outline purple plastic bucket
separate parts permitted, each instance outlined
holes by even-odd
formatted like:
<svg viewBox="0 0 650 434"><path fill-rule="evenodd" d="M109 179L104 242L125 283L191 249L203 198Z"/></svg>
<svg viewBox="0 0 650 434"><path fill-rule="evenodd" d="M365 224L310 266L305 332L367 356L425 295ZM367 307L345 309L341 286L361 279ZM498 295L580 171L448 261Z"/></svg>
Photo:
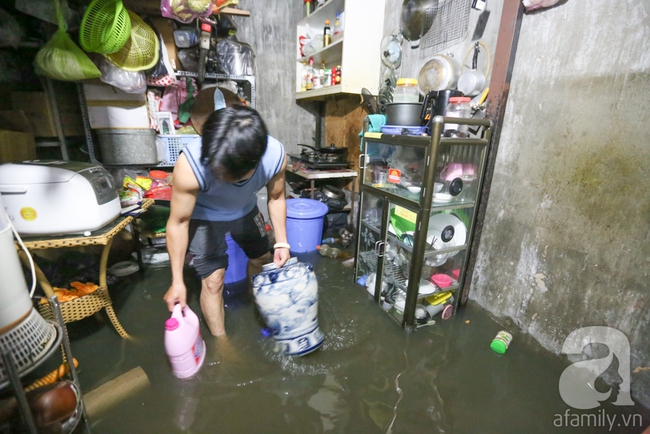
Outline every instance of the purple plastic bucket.
<svg viewBox="0 0 650 434"><path fill-rule="evenodd" d="M321 244L324 220L324 216L328 211L328 207L323 203L312 199L301 198L287 200L287 217L286 221L287 237L291 252L298 253L317 251L317 246Z"/></svg>
<svg viewBox="0 0 650 434"><path fill-rule="evenodd" d="M228 266L225 273L224 282L226 284L241 281L247 277L247 267L248 259L242 248L231 238L230 233L226 234L228 262Z"/></svg>

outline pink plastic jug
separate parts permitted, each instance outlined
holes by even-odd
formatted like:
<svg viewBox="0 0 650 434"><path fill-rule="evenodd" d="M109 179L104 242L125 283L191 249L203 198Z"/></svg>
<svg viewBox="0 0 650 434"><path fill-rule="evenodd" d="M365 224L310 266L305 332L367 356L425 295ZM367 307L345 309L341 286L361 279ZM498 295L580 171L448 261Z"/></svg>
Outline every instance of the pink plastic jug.
<svg viewBox="0 0 650 434"><path fill-rule="evenodd" d="M186 305L183 309L180 304L176 304L172 312L171 318L167 319L165 323L165 332L164 341L165 349L170 361L174 375L179 378L187 378L192 376L198 372L204 362L205 354L205 342L201 339L199 320L196 314Z"/></svg>

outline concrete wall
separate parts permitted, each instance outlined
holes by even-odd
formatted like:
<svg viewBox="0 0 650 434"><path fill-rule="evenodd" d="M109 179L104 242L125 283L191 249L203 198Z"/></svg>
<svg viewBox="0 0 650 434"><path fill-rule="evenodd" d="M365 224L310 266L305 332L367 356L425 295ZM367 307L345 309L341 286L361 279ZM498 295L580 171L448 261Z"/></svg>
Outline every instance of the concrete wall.
<svg viewBox="0 0 650 434"><path fill-rule="evenodd" d="M317 108L314 103L306 103L296 104L295 95L296 45L296 25L304 16L302 3L283 0L240 0L238 8L250 11L251 17L233 17L238 27L237 38L251 45L256 55L256 107L265 121L271 135L281 141L289 153L299 153L302 148L297 147L297 143L311 144L315 132Z"/></svg>
<svg viewBox="0 0 650 434"><path fill-rule="evenodd" d="M613 326L626 334L632 345L632 391L638 401L650 407L650 380L646 366L650 366L650 295L648 277L650 270L650 148L647 140L650 105L650 3L631 0L614 0L590 5L574 0L524 17L481 245L470 296L497 317L508 317L552 352L560 353L565 337L577 328L593 325ZM404 43L405 59L400 76L416 76L425 60ZM389 34L399 25L400 0L387 0L385 33ZM495 47L500 10L493 10L483 39L491 49ZM467 41L448 50L463 59L478 14L472 12ZM500 8L499 2L488 2L489 8Z"/></svg>
<svg viewBox="0 0 650 434"><path fill-rule="evenodd" d="M548 349L559 353L565 337L575 329L590 325L603 325L616 328L626 334L632 345L632 369L650 365L650 295L648 277L650 270L650 148L648 144L648 121L650 109L650 3L631 0L614 0L590 5L575 0L546 11L524 16L480 251L470 296L495 315L511 317L522 329L535 337ZM633 393L646 406L650 406L650 382L648 371L637 371L632 378Z"/></svg>

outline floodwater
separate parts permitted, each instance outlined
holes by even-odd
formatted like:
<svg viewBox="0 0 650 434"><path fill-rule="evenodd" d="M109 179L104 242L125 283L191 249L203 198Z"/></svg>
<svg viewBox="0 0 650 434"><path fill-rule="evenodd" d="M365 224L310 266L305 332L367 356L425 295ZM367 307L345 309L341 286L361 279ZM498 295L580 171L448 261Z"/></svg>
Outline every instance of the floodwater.
<svg viewBox="0 0 650 434"><path fill-rule="evenodd" d="M147 269L144 273L131 275L110 288L120 322L135 339L123 340L115 332L104 313L69 325L73 356L79 360L79 376L85 393L138 366L146 372L151 385L89 421L92 433L409 433L608 433L640 433L649 422L648 413L640 407L616 407L612 405L584 411L569 408L559 397L558 380L567 362L541 349L534 341L507 324L498 324L472 302L449 321L407 332L372 301L363 288L355 284L352 271L331 258L322 258L317 254L299 255L300 260L313 262L319 281L319 322L326 341L319 351L296 359L275 354L273 340L262 336L252 301L238 287L228 287L226 325L232 351L220 353L204 322L201 330L208 346L205 365L193 380L174 379L163 346L164 321L170 316L162 299L170 281L170 269ZM513 330L515 337L506 355L493 354L488 344L503 327ZM199 314L198 283L188 271L189 306ZM601 392L609 390L605 385L595 383Z"/></svg>

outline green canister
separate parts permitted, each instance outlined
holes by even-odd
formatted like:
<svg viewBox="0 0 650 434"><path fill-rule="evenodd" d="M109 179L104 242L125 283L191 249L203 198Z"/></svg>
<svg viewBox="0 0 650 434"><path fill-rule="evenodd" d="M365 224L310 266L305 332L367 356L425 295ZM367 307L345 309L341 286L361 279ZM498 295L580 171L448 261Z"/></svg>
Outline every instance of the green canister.
<svg viewBox="0 0 650 434"><path fill-rule="evenodd" d="M491 343L490 346L496 353L501 354L505 354L513 338L512 334L504 330L498 332L496 336Z"/></svg>

